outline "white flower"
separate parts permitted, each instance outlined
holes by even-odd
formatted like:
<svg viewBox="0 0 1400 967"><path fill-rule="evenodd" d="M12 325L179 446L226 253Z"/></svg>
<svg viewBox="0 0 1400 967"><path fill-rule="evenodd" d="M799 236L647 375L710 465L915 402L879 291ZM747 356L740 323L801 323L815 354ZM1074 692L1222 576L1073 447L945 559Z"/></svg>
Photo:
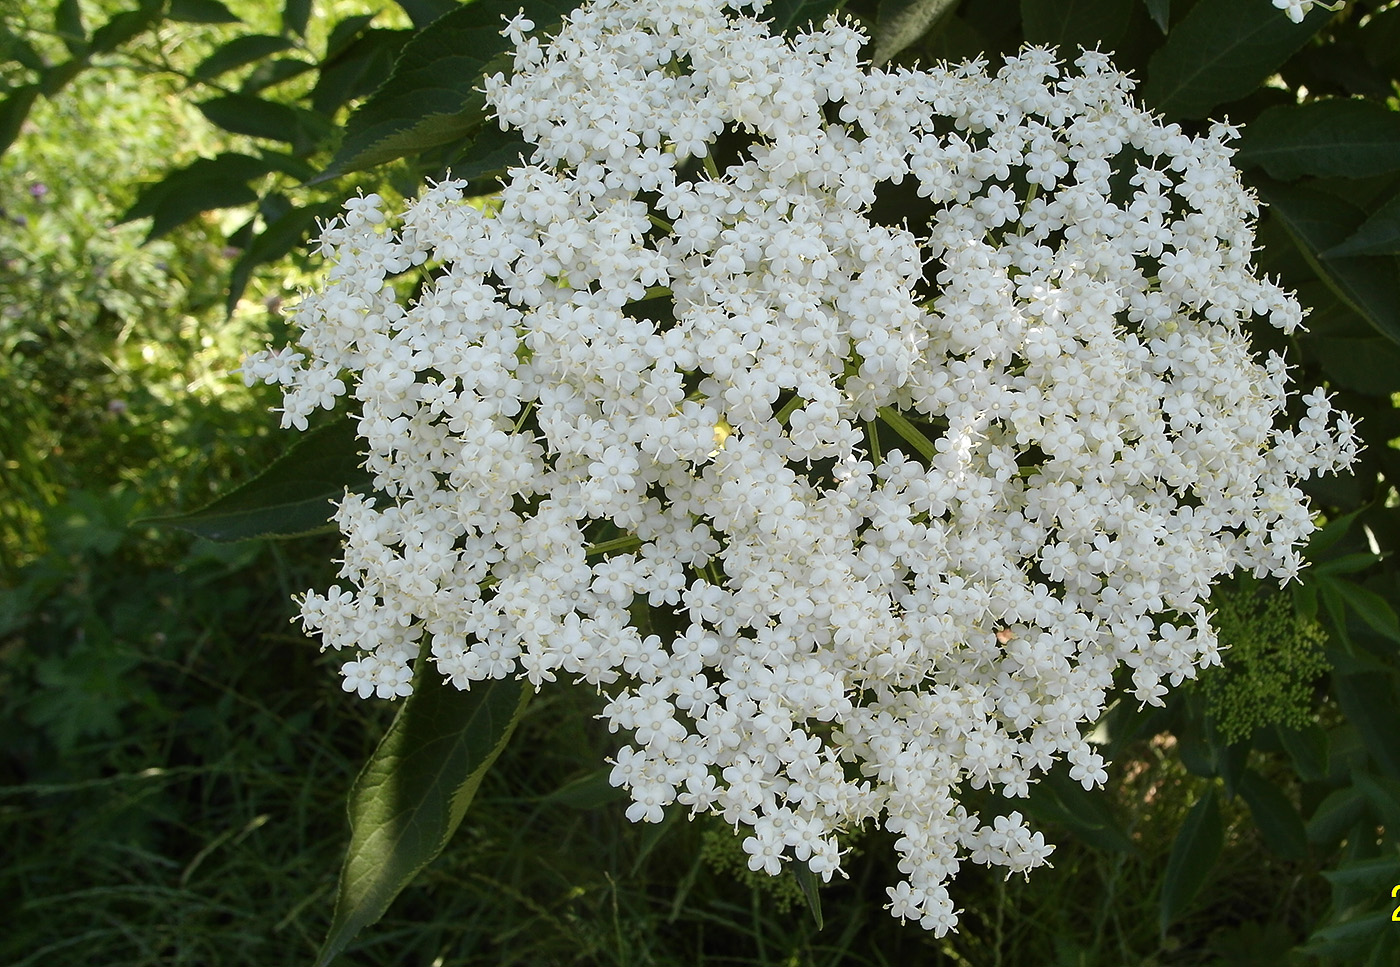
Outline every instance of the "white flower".
<svg viewBox="0 0 1400 967"><path fill-rule="evenodd" d="M956 801L959 789L993 787L1017 797L1060 757L1087 788L1106 781L1105 761L1082 738L1126 667L1137 700L1152 703L1219 655L1205 615L1211 583L1236 568L1291 578L1313 525L1295 481L1348 466L1358 449L1351 422L1316 391L1296 427L1284 426L1286 366L1274 355L1257 362L1243 333L1250 319L1292 330L1303 316L1294 298L1251 271L1254 205L1229 163L1228 126L1193 139L1132 103L1129 80L1093 51L1067 70L1049 50L1029 48L991 75L982 62L917 71L859 69L860 31L837 20L788 41L715 0L600 0L582 7L545 43L518 17L504 31L518 47L514 73L485 84L500 121L539 147L512 173L492 217L469 205L457 180L432 186L394 221L375 196L353 199L320 241L334 261L324 289L298 307L299 347L250 356L244 377L285 386L284 424L301 427L313 410L353 397L374 497L345 496L336 519L346 537L340 587L303 598L302 623L328 647L350 649L343 686L365 697L406 695L420 642L454 687L515 675L537 686L564 677L604 691L603 720L632 737L613 759L612 781L631 790L630 819L655 823L672 802L749 828L744 847L755 871L802 861L825 879L839 870L838 831L872 820L896 834L903 881L889 889L891 914L943 934L958 918L946 885L964 859L1026 873L1053 849L1015 813L985 825ZM678 633L639 632L631 608L644 598ZM421 292L402 305L385 279L418 265ZM736 158L711 158L713 139L727 130L748 139ZM911 210L880 218L877 200L901 184Z"/></svg>

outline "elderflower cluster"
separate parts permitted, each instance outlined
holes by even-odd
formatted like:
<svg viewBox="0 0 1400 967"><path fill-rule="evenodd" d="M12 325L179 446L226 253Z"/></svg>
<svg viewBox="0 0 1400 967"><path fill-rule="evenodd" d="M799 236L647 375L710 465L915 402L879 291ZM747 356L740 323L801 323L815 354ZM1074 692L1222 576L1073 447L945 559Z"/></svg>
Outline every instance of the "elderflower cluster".
<svg viewBox="0 0 1400 967"><path fill-rule="evenodd" d="M787 39L718 0L596 0L543 40L522 16L510 22L515 68L485 85L499 120L537 147L489 207L468 203L460 180L436 184L391 219L377 196L352 199L319 240L332 265L326 287L298 306L299 347L250 356L244 374L285 386L283 425L304 428L309 414L349 392L374 493L340 501L344 584L303 598L304 626L346 653L344 688L385 699L410 693L413 663L426 660L457 689L504 677L585 682L605 692L604 720L629 737L613 759L612 782L630 791L629 819L656 822L672 804L744 827L749 867L771 873L796 860L827 880L840 868L839 832L873 820L896 835L902 881L889 889L891 913L942 934L957 923L947 882L965 861L1029 871L1053 849L1015 811L986 822L959 801L963 791L990 787L1016 798L1061 757L1086 788L1105 781L1105 761L1084 736L1118 681L1145 703L1219 659L1206 608L1211 582L1237 568L1289 578L1313 525L1298 480L1349 464L1357 448L1351 425L1320 390L1303 396L1295 428L1286 426L1285 362L1253 355L1241 327L1254 316L1290 332L1304 315L1293 297L1251 272L1253 201L1231 168L1227 125L1194 138L1133 104L1130 80L1094 51L1066 71L1050 50L1028 49L991 74L982 62L921 70L864 68L861 30L837 20ZM405 300L391 282L412 269L423 284Z"/></svg>

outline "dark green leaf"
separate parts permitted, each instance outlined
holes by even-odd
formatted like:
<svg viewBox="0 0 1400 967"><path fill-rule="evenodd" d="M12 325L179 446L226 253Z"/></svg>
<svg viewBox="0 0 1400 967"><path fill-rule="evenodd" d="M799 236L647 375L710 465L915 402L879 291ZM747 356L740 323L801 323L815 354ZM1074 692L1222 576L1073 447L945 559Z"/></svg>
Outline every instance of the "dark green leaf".
<svg viewBox="0 0 1400 967"><path fill-rule="evenodd" d="M1324 258L1320 254L1350 237L1365 218L1364 210L1336 196L1305 185L1262 182L1258 185L1260 195L1283 225L1315 272L1345 303L1383 335L1400 344L1400 270L1395 259L1383 257Z"/></svg>
<svg viewBox="0 0 1400 967"><path fill-rule="evenodd" d="M1144 0L1148 12L1153 21L1164 34L1168 33L1170 22L1170 0Z"/></svg>
<svg viewBox="0 0 1400 967"><path fill-rule="evenodd" d="M325 57L325 62L330 63L375 19L373 14L346 17L336 23L329 32Z"/></svg>
<svg viewBox="0 0 1400 967"><path fill-rule="evenodd" d="M29 113L30 109L40 93L39 84L27 84L13 89L0 103L0 154L9 147L17 137Z"/></svg>
<svg viewBox="0 0 1400 967"><path fill-rule="evenodd" d="M425 647L416 662L413 695L409 697L355 783L350 795L351 841L341 873L333 922L316 960L317 967L330 964L361 929L377 921L396 895L443 849L458 826L488 770L504 748L533 692L522 681L512 678L475 683L467 693L444 684Z"/></svg>
<svg viewBox="0 0 1400 967"><path fill-rule="evenodd" d="M878 18L873 32L871 61L877 65L886 63L903 50L925 35L943 16L957 6L956 0L883 0L879 7Z"/></svg>
<svg viewBox="0 0 1400 967"><path fill-rule="evenodd" d="M1356 771L1352 777L1357 789L1364 795L1384 827L1391 829L1400 828L1400 780Z"/></svg>
<svg viewBox="0 0 1400 967"><path fill-rule="evenodd" d="M168 16L173 20L196 23L233 23L240 22L239 18L231 12L227 6L219 0L171 0Z"/></svg>
<svg viewBox="0 0 1400 967"><path fill-rule="evenodd" d="M1306 338L1308 348L1319 360L1330 381L1336 385L1362 394L1382 397L1388 400L1395 391L1394 373L1400 372L1400 346L1381 336L1365 338Z"/></svg>
<svg viewBox="0 0 1400 967"><path fill-rule="evenodd" d="M1400 169L1400 114L1374 102L1357 99L1335 98L1294 105L1280 105L1268 109L1244 128L1235 162L1242 167L1262 166L1272 178L1288 181L1307 175L1358 178L1383 174Z"/></svg>
<svg viewBox="0 0 1400 967"><path fill-rule="evenodd" d="M452 176L467 179L476 190L471 193L494 191L494 187L490 182L490 177L504 174L507 169L521 164L531 156L535 147L528 144L514 131L501 131L498 125L486 125L464 150L461 158L451 164Z"/></svg>
<svg viewBox="0 0 1400 967"><path fill-rule="evenodd" d="M1390 677L1376 674L1340 674L1334 673L1332 677L1334 690L1338 703L1349 722L1356 727L1370 756L1386 775L1400 777L1400 714L1396 701L1394 683Z"/></svg>
<svg viewBox="0 0 1400 967"><path fill-rule="evenodd" d="M269 59L257 64L249 73L240 86L239 92L243 94L254 94L315 69L317 65L296 57Z"/></svg>
<svg viewBox="0 0 1400 967"><path fill-rule="evenodd" d="M1295 24L1265 0L1212 0L1196 3L1185 17L1172 28L1165 43L1151 59L1141 95L1148 105L1170 117L1202 118L1218 106L1251 93L1309 39L1331 15L1324 9L1314 9L1302 24Z"/></svg>
<svg viewBox="0 0 1400 967"><path fill-rule="evenodd" d="M290 143L301 153L308 151L315 145L317 138L328 135L328 123L319 115L287 105L244 94L231 94L201 102L197 106L211 122L229 132Z"/></svg>
<svg viewBox="0 0 1400 967"><path fill-rule="evenodd" d="M284 37L272 35L247 35L233 39L212 53L197 66L193 74L196 79L206 81L211 80L229 71L292 48L292 42Z"/></svg>
<svg viewBox="0 0 1400 967"><path fill-rule="evenodd" d="M1280 789L1255 772L1247 770L1239 786L1239 793L1246 803L1263 840L1276 854L1286 859L1300 860L1306 858L1308 850L1306 830L1296 807Z"/></svg>
<svg viewBox="0 0 1400 967"><path fill-rule="evenodd" d="M764 10L762 18L771 21L771 30L773 34L781 33L789 35L805 30L811 23L820 27L828 15L837 10L843 5L844 0L773 0Z"/></svg>
<svg viewBox="0 0 1400 967"><path fill-rule="evenodd" d="M1327 774L1328 760L1328 745L1327 736L1320 726L1312 724L1300 729L1279 729L1279 738L1300 777L1306 781L1318 781Z"/></svg>
<svg viewBox="0 0 1400 967"><path fill-rule="evenodd" d="M1328 926L1313 933L1300 951L1307 956L1343 958L1353 963L1359 962L1354 959L1387 931L1393 929L1390 917L1391 910L1372 912L1340 923Z"/></svg>
<svg viewBox="0 0 1400 967"><path fill-rule="evenodd" d="M349 171L360 170L469 137L485 123L484 101L478 90L489 64L508 50L509 41L499 33L505 18L513 17L522 7L520 0L477 0L439 18L407 42L393 76L349 118L343 143L321 181ZM542 30L548 30L575 6L573 0L529 0L523 4L525 13Z"/></svg>
<svg viewBox="0 0 1400 967"><path fill-rule="evenodd" d="M1320 874L1331 884L1335 896L1339 894L1341 902L1334 902L1335 907L1343 909L1351 905L1350 898L1365 895L1377 896L1389 893L1390 887L1400 882L1400 859L1392 855L1346 862L1334 870L1325 870Z"/></svg>
<svg viewBox="0 0 1400 967"><path fill-rule="evenodd" d="M1088 792L1059 769L1048 774L1031 786L1028 798L1015 800L1015 804L1027 815L1044 822L1053 822L1065 826L1077 837L1095 848L1110 852L1134 853L1136 849L1130 838L1120 827L1101 797Z"/></svg>
<svg viewBox="0 0 1400 967"><path fill-rule="evenodd" d="M1307 821L1306 830L1310 842L1325 848L1334 848L1365 813L1366 801L1362 793L1354 787L1348 786L1329 793Z"/></svg>
<svg viewBox="0 0 1400 967"><path fill-rule="evenodd" d="M1162 886L1159 911L1159 928L1162 935L1186 910L1207 879L1219 855L1223 841L1223 829L1215 790L1213 786L1190 810L1172 846Z"/></svg>
<svg viewBox="0 0 1400 967"><path fill-rule="evenodd" d="M1385 598L1350 581L1338 580L1334 584L1350 609L1355 613L1372 629L1395 641L1400 641L1400 620Z"/></svg>
<svg viewBox="0 0 1400 967"><path fill-rule="evenodd" d="M141 0L139 8L117 14L93 32L91 43L91 52L111 52L133 38L151 28L161 20L163 7L159 0Z"/></svg>
<svg viewBox="0 0 1400 967"><path fill-rule="evenodd" d="M0 24L0 60L13 60L29 70L42 71L47 65L44 59L25 38L12 32L4 24Z"/></svg>
<svg viewBox="0 0 1400 967"><path fill-rule="evenodd" d="M343 418L307 433L257 477L205 507L190 513L152 519L147 523L180 528L216 542L268 537L292 537L327 530L333 510L331 502L340 499L347 490L368 490L371 476L361 467L355 425L350 418Z"/></svg>
<svg viewBox="0 0 1400 967"><path fill-rule="evenodd" d="M595 770L568 783L542 798L541 802L562 805L575 809L589 810L628 798L625 788L613 786L610 781L611 767L605 767Z"/></svg>
<svg viewBox="0 0 1400 967"><path fill-rule="evenodd" d="M1330 259L1352 256L1377 255L1400 255L1400 195L1396 195L1378 208L1343 242L1321 253L1322 257Z"/></svg>
<svg viewBox="0 0 1400 967"><path fill-rule="evenodd" d="M1135 0L1019 0L1026 42L1039 45L1052 45L1062 48L1062 56L1073 57L1079 47L1093 48L1101 44L1105 50L1112 50L1121 41L1128 26Z"/></svg>
<svg viewBox="0 0 1400 967"><path fill-rule="evenodd" d="M69 52L76 56L81 54L87 49L85 29L79 0L59 0L54 9L54 30Z"/></svg>
<svg viewBox="0 0 1400 967"><path fill-rule="evenodd" d="M204 211L247 204L256 201L258 195L248 183L272 171L272 166L265 160L234 153L224 153L213 159L199 159L185 168L171 172L161 181L144 187L136 201L121 217L122 222L144 217L153 219L147 239L155 238Z"/></svg>
<svg viewBox="0 0 1400 967"><path fill-rule="evenodd" d="M270 221L265 229L253 239L240 256L231 271L226 306L228 312L232 312L240 299L253 272L257 267L277 260L304 243L312 232L318 219L329 219L341 209L337 202L331 201L302 208L294 208Z"/></svg>
<svg viewBox="0 0 1400 967"><path fill-rule="evenodd" d="M790 863L790 867L802 891L814 919L817 930L823 930L824 924L820 893L820 880L811 870L806 863L795 860Z"/></svg>
<svg viewBox="0 0 1400 967"><path fill-rule="evenodd" d="M282 16L282 28L284 32L305 37L313 5L312 0L285 0Z"/></svg>
<svg viewBox="0 0 1400 967"><path fill-rule="evenodd" d="M439 18L455 9L459 5L455 0L396 0L399 6L407 13L415 28L421 30Z"/></svg>
<svg viewBox="0 0 1400 967"><path fill-rule="evenodd" d="M354 38L336 56L325 63L311 95L312 106L316 111L329 115L350 100L371 94L383 84L392 71L395 60L411 35L409 31L375 29Z"/></svg>

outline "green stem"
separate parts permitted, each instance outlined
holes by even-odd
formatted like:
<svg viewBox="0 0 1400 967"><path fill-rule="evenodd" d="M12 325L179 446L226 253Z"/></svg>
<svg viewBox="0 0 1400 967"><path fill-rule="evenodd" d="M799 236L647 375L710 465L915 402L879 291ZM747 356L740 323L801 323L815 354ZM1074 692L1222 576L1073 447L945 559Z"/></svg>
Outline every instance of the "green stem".
<svg viewBox="0 0 1400 967"><path fill-rule="evenodd" d="M901 438L912 446L921 455L929 460L933 460L937 452L932 442L905 417L892 407L884 407L879 409L879 415Z"/></svg>
<svg viewBox="0 0 1400 967"><path fill-rule="evenodd" d="M881 462L881 455L876 424L874 420L866 422L866 429L870 452L871 460L875 466L879 466Z"/></svg>
<svg viewBox="0 0 1400 967"><path fill-rule="evenodd" d="M722 177L712 156L707 153L703 159L703 163L706 170L712 179L718 181Z"/></svg>
<svg viewBox="0 0 1400 967"><path fill-rule="evenodd" d="M586 553L590 556L609 553L614 551L635 549L641 546L641 539L631 535L627 535L590 545Z"/></svg>

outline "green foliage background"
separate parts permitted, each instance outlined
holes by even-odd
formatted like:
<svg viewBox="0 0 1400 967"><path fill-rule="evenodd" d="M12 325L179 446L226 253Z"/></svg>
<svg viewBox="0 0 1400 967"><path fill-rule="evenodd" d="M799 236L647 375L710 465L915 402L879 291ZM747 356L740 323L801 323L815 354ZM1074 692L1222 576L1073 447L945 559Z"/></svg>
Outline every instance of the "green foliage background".
<svg viewBox="0 0 1400 967"><path fill-rule="evenodd" d="M286 337L277 309L310 277L299 254L316 221L359 187L400 196L447 169L489 183L519 146L488 123L473 87L504 46L497 25L520 0L405 0L381 7L366 0L13 0L0 7L0 510L0 886L0 964L311 964L333 923L338 871L350 840L344 805L362 765L385 766L380 736L413 734L405 712L345 697L317 651L288 625L293 591L330 582L335 541L314 528L325 494L356 483L352 447L335 421L292 452L265 412L276 401L230 376L241 351ZM1217 600L1227 664L1155 711L1120 702L1096 728L1114 763L1108 788L1089 794L1057 771L1022 802L979 801L981 811L1023 810L1058 844L1053 867L1022 882L970 867L954 886L964 911L960 933L937 941L881 911L893 872L882 833L854 841L846 879L819 890L820 928L803 882L735 876L737 839L713 821L632 827L601 767L611 740L592 720L596 699L582 690L553 689L484 731L467 699L423 719L474 742L456 774L476 798L452 802L416 854L359 852L375 867L410 870L380 885L397 898L372 928L340 931L343 964L1392 964L1400 955L1391 891L1400 881L1400 594L1392 552L1400 543L1400 261L1400 4L1350 0L1294 25L1265 0L858 0L844 7L872 30L874 55L901 63L1010 53L1026 42L1111 49L1150 105L1191 131L1222 115L1244 127L1237 160L1267 208L1256 259L1314 308L1305 334L1258 333L1259 346L1286 349L1301 384L1325 383L1361 422L1367 450L1354 476L1307 485L1327 525L1313 541L1303 582L1285 590L1239 578ZM768 8L779 27L822 17L832 3L784 0ZM557 21L568 2L522 3L541 26ZM385 828L359 795L357 836ZM193 535L150 525L152 515L181 514ZM187 513L245 484L202 514Z"/></svg>

